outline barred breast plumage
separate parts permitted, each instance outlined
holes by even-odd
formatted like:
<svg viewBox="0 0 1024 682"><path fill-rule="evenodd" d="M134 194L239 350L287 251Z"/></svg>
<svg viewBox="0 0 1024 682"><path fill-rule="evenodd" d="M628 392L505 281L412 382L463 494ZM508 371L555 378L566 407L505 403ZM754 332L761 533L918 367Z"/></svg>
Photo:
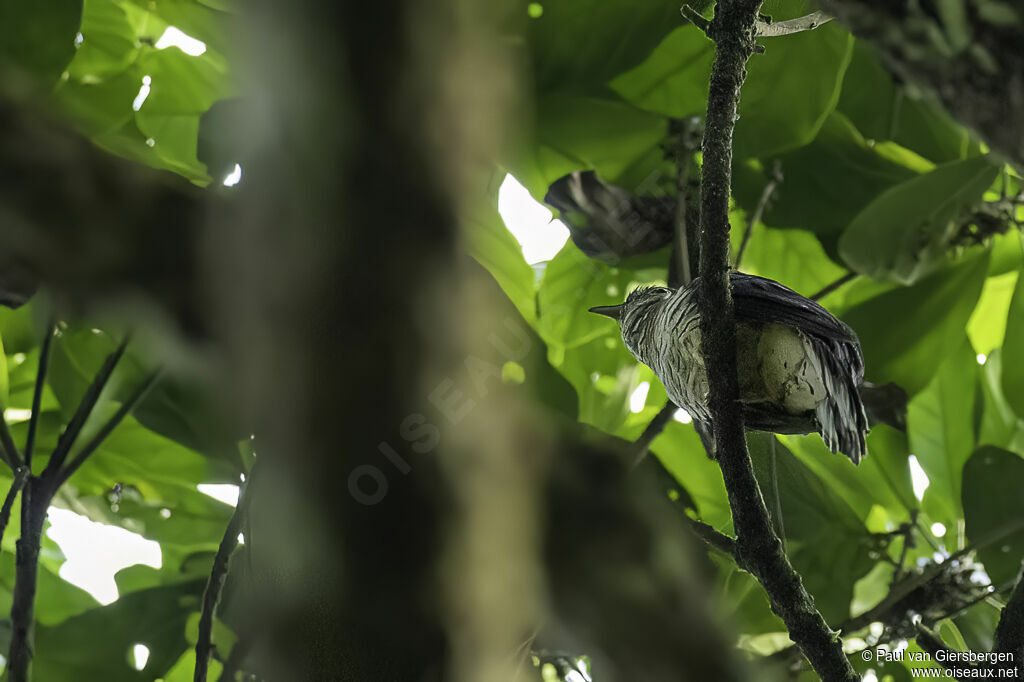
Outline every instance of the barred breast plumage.
<svg viewBox="0 0 1024 682"><path fill-rule="evenodd" d="M866 452L867 418L857 390L863 379L863 360L855 333L818 304L772 280L734 271L730 275L737 322L737 368L746 427L780 433L820 432L830 451L846 453L856 464ZM707 377L700 348L697 280L677 290L660 287L640 288L630 294L624 304L591 309L619 320L625 345L639 361L649 366L663 383L671 400L698 420L709 422Z"/></svg>

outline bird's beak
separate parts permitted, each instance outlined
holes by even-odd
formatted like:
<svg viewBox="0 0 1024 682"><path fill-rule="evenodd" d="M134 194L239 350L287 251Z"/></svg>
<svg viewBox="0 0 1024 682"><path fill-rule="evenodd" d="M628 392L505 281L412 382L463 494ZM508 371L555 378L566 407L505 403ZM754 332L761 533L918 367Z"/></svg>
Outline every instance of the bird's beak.
<svg viewBox="0 0 1024 682"><path fill-rule="evenodd" d="M622 305L615 305L611 306L599 306L588 309L590 312L606 316L619 321L621 312Z"/></svg>

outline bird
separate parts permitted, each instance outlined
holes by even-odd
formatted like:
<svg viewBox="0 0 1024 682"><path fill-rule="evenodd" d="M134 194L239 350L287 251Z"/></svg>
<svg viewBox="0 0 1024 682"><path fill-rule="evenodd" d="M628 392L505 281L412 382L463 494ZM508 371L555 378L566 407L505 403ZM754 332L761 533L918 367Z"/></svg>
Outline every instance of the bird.
<svg viewBox="0 0 1024 682"><path fill-rule="evenodd" d="M864 364L859 341L854 331L820 305L772 279L732 270L729 274L735 308L737 348L737 371L746 428L786 434L819 432L830 452L846 454L856 465L867 452L868 418L859 391L863 382ZM589 308L591 312L611 317L619 323L624 344L632 355L655 372L673 403L689 412L696 422L711 423L708 401L708 380L701 351L700 312L698 301L699 276L685 286L674 288L651 286L634 289L622 304Z"/></svg>

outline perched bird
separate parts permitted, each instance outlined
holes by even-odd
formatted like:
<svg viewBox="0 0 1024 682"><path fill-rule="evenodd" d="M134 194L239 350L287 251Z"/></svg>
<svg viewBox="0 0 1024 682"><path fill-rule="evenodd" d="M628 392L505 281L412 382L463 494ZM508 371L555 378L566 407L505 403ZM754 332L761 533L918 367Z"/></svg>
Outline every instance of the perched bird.
<svg viewBox="0 0 1024 682"><path fill-rule="evenodd" d="M730 274L737 326L737 370L746 427L779 433L820 433L830 451L844 453L856 464L866 452L867 417L858 391L863 379L863 361L856 333L817 303L772 280L735 271ZM708 381L700 348L698 280L676 290L663 287L638 288L621 305L596 307L589 310L618 320L626 347L639 361L650 367L663 383L670 399L697 419L710 424L708 408Z"/></svg>

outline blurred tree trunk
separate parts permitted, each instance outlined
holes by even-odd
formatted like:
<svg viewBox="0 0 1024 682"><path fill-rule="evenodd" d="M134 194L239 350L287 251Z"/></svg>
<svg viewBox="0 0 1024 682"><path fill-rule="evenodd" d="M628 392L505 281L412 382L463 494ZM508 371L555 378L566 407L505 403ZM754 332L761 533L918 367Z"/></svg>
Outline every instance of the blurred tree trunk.
<svg viewBox="0 0 1024 682"><path fill-rule="evenodd" d="M690 540L679 522L663 525L668 499L629 495L623 462L564 440L563 429L501 387L499 349L511 360L524 337L501 311L501 293L455 259L457 214L486 193L494 141L502 139L516 74L515 54L499 32L504 3L437 2L330 3L306 0L297 4L266 3L256 8L246 57L253 88L262 96L237 131L251 142L238 214L215 214L208 263L218 306L214 312L238 381L232 398L258 427L256 448L270 466L256 481L252 543L261 583L259 620L272 628L263 665L275 679L358 680L509 680L527 656L546 607L548 579L558 591L554 627L581 650L611 662L606 679L737 679L737 665L711 617L690 562ZM567 471L546 483L557 442Z"/></svg>

